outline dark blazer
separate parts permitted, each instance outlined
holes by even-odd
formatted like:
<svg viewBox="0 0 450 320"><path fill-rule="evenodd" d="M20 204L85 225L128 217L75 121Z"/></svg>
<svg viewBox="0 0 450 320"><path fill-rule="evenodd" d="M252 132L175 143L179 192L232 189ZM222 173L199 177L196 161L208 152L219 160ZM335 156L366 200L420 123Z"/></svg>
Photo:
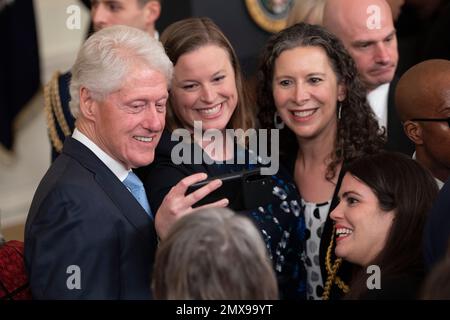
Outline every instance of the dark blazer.
<svg viewBox="0 0 450 320"><path fill-rule="evenodd" d="M32 202L25 227L25 260L33 297L39 299L150 299L150 280L157 240L152 221L133 196L106 165L81 143L67 136L62 153L49 169L39 185ZM76 284L74 271L70 271L70 266L79 267L81 289L68 289L68 284Z"/></svg>
<svg viewBox="0 0 450 320"><path fill-rule="evenodd" d="M450 243L450 178L441 189L428 217L424 232L424 244L425 262L428 268L430 268L439 261L444 258L445 254L448 252Z"/></svg>
<svg viewBox="0 0 450 320"><path fill-rule="evenodd" d="M413 143L406 135L404 131L403 126L397 113L395 105L395 91L399 78L394 78L389 87L388 98L388 103L387 134L387 142L385 146L386 150L390 151L394 151L403 153L411 157L414 152L415 148Z"/></svg>

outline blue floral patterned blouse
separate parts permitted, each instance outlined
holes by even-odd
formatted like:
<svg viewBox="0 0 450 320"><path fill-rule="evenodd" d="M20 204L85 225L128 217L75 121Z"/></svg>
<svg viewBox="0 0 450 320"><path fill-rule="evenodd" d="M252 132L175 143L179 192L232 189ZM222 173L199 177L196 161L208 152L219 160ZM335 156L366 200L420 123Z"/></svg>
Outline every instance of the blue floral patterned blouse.
<svg viewBox="0 0 450 320"><path fill-rule="evenodd" d="M239 212L252 220L260 231L267 248L268 254L272 261L280 289L280 299L306 299L306 273L304 265L305 255L304 245L306 229L305 222L301 208L301 199L292 178L285 169L280 168L277 174L270 176L273 182L272 199L268 204L249 210ZM236 157L243 156L238 153L245 153L246 160L244 164L230 164L211 160L206 162L213 164L200 163L195 164L192 158L191 163L174 164L171 159L171 153L173 148L178 142L171 141L169 132L165 131L157 148L154 162L150 166L139 169L138 174L145 185L152 211L156 212L165 196L175 184L185 177L194 173L203 172L207 173L209 178L235 172L257 168L263 166L255 157L254 153L236 146L235 151ZM192 157L195 150L200 148L197 144L192 144Z"/></svg>

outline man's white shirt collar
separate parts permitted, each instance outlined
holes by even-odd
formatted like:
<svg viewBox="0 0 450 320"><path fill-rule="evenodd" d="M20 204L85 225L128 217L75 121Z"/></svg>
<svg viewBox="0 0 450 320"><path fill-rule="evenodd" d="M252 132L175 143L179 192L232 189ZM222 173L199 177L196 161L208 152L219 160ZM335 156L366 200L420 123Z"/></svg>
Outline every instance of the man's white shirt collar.
<svg viewBox="0 0 450 320"><path fill-rule="evenodd" d="M367 98L368 102L376 116L380 126L386 128L387 133L388 101L388 95L389 91L390 83L385 84L381 85L371 91L367 94Z"/></svg>
<svg viewBox="0 0 450 320"><path fill-rule="evenodd" d="M99 147L95 143L82 133L76 128L73 133L72 137L87 147L114 173L121 182L125 180L130 170L127 170L121 163L114 159Z"/></svg>

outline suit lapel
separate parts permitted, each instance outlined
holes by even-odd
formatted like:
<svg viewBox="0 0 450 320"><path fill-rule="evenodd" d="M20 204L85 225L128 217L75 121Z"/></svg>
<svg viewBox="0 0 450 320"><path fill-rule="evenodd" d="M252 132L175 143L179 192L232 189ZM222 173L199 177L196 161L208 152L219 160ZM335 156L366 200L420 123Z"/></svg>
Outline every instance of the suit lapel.
<svg viewBox="0 0 450 320"><path fill-rule="evenodd" d="M146 244L156 243L156 234L152 220L141 206L118 178L113 173L94 153L81 143L71 137L67 137L64 145L63 152L75 159L88 170L92 172L98 184L105 192L132 226L133 225L137 230L139 235Z"/></svg>

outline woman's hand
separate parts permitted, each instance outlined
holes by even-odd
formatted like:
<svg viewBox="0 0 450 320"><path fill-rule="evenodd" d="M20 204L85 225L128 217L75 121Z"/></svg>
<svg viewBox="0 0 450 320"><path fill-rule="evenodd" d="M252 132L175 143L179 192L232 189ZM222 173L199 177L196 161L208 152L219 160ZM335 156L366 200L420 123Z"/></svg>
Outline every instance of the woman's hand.
<svg viewBox="0 0 450 320"><path fill-rule="evenodd" d="M188 187L207 178L207 174L203 173L198 173L189 176L183 179L173 187L171 189L164 199L155 216L155 227L159 237L164 240L171 226L181 217L192 212L194 210L192 206L197 202L213 191L217 189L222 185L222 181L218 179L212 181L195 191L187 195L186 194ZM226 207L228 204L228 199L225 198L217 201L194 209L215 207Z"/></svg>

